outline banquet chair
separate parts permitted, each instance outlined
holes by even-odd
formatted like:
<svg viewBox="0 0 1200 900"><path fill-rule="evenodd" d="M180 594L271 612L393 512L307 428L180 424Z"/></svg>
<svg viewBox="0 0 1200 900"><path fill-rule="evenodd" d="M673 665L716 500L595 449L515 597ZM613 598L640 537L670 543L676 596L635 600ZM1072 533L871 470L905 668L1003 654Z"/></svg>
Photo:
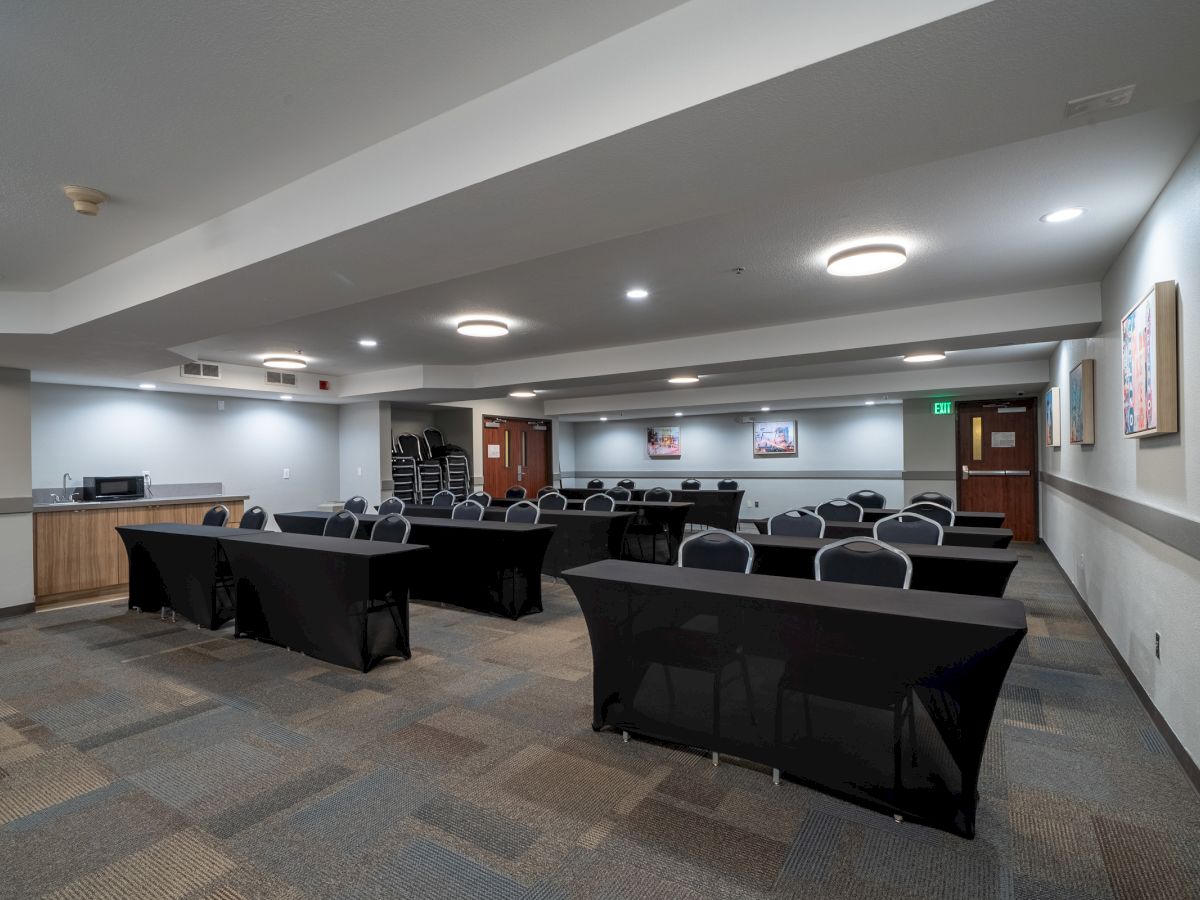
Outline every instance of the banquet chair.
<svg viewBox="0 0 1200 900"><path fill-rule="evenodd" d="M643 500L649 502L671 502L672 498L672 494L670 490L660 487L655 487L644 491Z"/></svg>
<svg viewBox="0 0 1200 900"><path fill-rule="evenodd" d="M873 535L875 539L892 544L898 543L923 544L939 546L943 544L944 533L942 525L937 521L915 512L902 512L880 519L874 524Z"/></svg>
<svg viewBox="0 0 1200 900"><path fill-rule="evenodd" d="M230 512L226 506L218 504L210 508L204 515L201 524L207 526L225 527L230 517Z"/></svg>
<svg viewBox="0 0 1200 900"><path fill-rule="evenodd" d="M604 486L603 480L599 479L590 479L585 487L590 490L603 490Z"/></svg>
<svg viewBox="0 0 1200 900"><path fill-rule="evenodd" d="M633 536L638 541L639 555L643 555L642 550L642 539L648 535L651 539L651 559L657 562L657 545L659 538L666 540L669 552L670 546L670 534L668 526L662 521L649 519L643 512L628 526L626 533L626 540ZM671 503L672 495L670 491L661 487L655 487L645 491L643 500L652 503Z"/></svg>
<svg viewBox="0 0 1200 900"><path fill-rule="evenodd" d="M449 508L453 506L455 502L455 495L452 491L446 490L440 490L434 494L431 500L431 505L435 507L445 508Z"/></svg>
<svg viewBox="0 0 1200 900"><path fill-rule="evenodd" d="M610 494L603 493L601 494L594 494L586 498L583 503L582 509L585 511L594 511L611 512L615 509L616 501Z"/></svg>
<svg viewBox="0 0 1200 900"><path fill-rule="evenodd" d="M846 499L858 504L865 509L882 509L886 507L886 498L874 490L864 489L855 492L848 495Z"/></svg>
<svg viewBox="0 0 1200 900"><path fill-rule="evenodd" d="M697 478L683 480L681 484L681 489L686 490L697 490L701 489L701 483Z"/></svg>
<svg viewBox="0 0 1200 900"><path fill-rule="evenodd" d="M370 536L370 541L380 541L398 543L402 544L407 543L411 532L411 523L402 515L398 513L389 513L378 519L372 528Z"/></svg>
<svg viewBox="0 0 1200 900"><path fill-rule="evenodd" d="M242 529L256 530L260 531L264 530L269 520L269 515L262 507L257 505L252 507L243 514L238 527Z"/></svg>
<svg viewBox="0 0 1200 900"><path fill-rule="evenodd" d="M738 490L738 481L731 479L722 479L717 482L717 490L721 491L728 490Z"/></svg>
<svg viewBox="0 0 1200 900"><path fill-rule="evenodd" d="M521 500L526 498L527 494L525 486L515 485L506 490L505 499Z"/></svg>
<svg viewBox="0 0 1200 900"><path fill-rule="evenodd" d="M521 500L508 507L505 513L505 522L528 524L537 524L540 518L540 508L528 500Z"/></svg>
<svg viewBox="0 0 1200 900"><path fill-rule="evenodd" d="M478 502L474 500L468 499L454 505L452 509L450 518L453 520L470 521L482 521L484 514L484 507Z"/></svg>
<svg viewBox="0 0 1200 900"><path fill-rule="evenodd" d="M876 538L850 537L824 546L817 552L814 563L816 580L905 589L910 586L912 571L911 559L902 551Z"/></svg>
<svg viewBox="0 0 1200 900"><path fill-rule="evenodd" d="M539 489L536 496L539 498L549 493L557 492L556 491L555 487L551 485L545 485Z"/></svg>
<svg viewBox="0 0 1200 900"><path fill-rule="evenodd" d="M767 535L774 535L823 538L825 529L825 521L822 517L811 511L802 509L792 509L768 518L767 529Z"/></svg>
<svg viewBox="0 0 1200 900"><path fill-rule="evenodd" d="M901 512L914 513L933 520L945 527L953 526L955 519L955 514L950 508L928 501L923 501L906 506Z"/></svg>
<svg viewBox="0 0 1200 900"><path fill-rule="evenodd" d="M617 482L617 486L632 491L635 487L635 482L631 479L622 479Z"/></svg>
<svg viewBox="0 0 1200 900"><path fill-rule="evenodd" d="M477 491L470 494L466 499L475 501L485 508L489 507L492 502L492 497L485 491Z"/></svg>
<svg viewBox="0 0 1200 900"><path fill-rule="evenodd" d="M914 495L908 503L912 504L924 502L932 502L950 509L954 509L954 502L952 498L942 493L933 491L927 491Z"/></svg>
<svg viewBox="0 0 1200 900"><path fill-rule="evenodd" d="M626 488L618 486L607 490L605 493L617 501L628 501L631 497L631 491Z"/></svg>
<svg viewBox="0 0 1200 900"><path fill-rule="evenodd" d="M553 491L542 495L538 499L538 506L541 509L556 510L564 510L568 508L568 498L560 493Z"/></svg>
<svg viewBox="0 0 1200 900"><path fill-rule="evenodd" d="M753 565L754 547L742 537L721 529L711 529L688 537L680 545L677 563L678 567L749 573Z"/></svg>
<svg viewBox="0 0 1200 900"><path fill-rule="evenodd" d="M344 502L343 508L348 511L357 515L365 514L368 509L368 502L364 497L357 495Z"/></svg>
<svg viewBox="0 0 1200 900"><path fill-rule="evenodd" d="M863 518L863 508L855 502L845 499L831 499L817 506L814 511L827 522L861 522Z"/></svg>
<svg viewBox="0 0 1200 900"><path fill-rule="evenodd" d="M358 532L359 522L357 516L348 510L344 509L330 516L327 520L322 533L325 536L344 538L354 538Z"/></svg>
<svg viewBox="0 0 1200 900"><path fill-rule="evenodd" d="M401 498L395 497L389 497L382 502L377 509L380 515L399 514L403 515L405 508L405 503Z"/></svg>

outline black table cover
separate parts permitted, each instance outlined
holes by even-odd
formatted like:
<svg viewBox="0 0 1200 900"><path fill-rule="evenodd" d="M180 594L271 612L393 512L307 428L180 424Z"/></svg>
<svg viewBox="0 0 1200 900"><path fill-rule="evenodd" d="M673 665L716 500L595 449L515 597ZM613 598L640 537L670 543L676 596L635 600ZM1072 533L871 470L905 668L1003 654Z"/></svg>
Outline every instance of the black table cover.
<svg viewBox="0 0 1200 900"><path fill-rule="evenodd" d="M913 569L910 589L1001 597L1018 560L1014 551L1006 549L927 545L900 543L895 545L911 558ZM755 549L754 573L789 577L814 578L814 559L820 547L834 542L833 538L815 538L775 535L745 534L745 538Z"/></svg>
<svg viewBox="0 0 1200 900"><path fill-rule="evenodd" d="M659 566L609 560L568 571L565 576L579 600L589 631L594 663L594 729L608 727L749 759L855 802L968 837L974 835L978 775L991 719L1005 674L1026 631L1025 610L1019 601Z"/></svg>
<svg viewBox="0 0 1200 900"><path fill-rule="evenodd" d="M665 554L659 555L656 550L657 544L649 539L649 535L642 535L642 541L635 534L629 533L625 546L624 558L645 562L662 562L673 565L676 560L679 545L683 538L685 523L689 521L694 504L680 501L662 502L648 502L640 500L616 501L616 511L630 511L637 514L636 522L641 522L665 529L669 539L661 543ZM569 500L569 508L582 510L583 500Z"/></svg>
<svg viewBox="0 0 1200 900"><path fill-rule="evenodd" d="M1006 517L1005 513L999 512L965 511L955 511L955 526L985 528L1002 528ZM890 508L878 509L864 508L863 522L873 523L885 517L901 513L902 509ZM815 506L807 506L803 509L814 510Z"/></svg>
<svg viewBox="0 0 1200 900"><path fill-rule="evenodd" d="M721 491L715 490L687 490L670 487L673 501L693 504L686 520L692 524L704 525L735 531L745 491L741 489ZM580 500L604 491L584 488L562 488L560 493L572 500ZM644 498L645 489L633 489L630 500L639 501Z"/></svg>
<svg viewBox="0 0 1200 900"><path fill-rule="evenodd" d="M545 554L541 572L558 578L567 569L604 559L621 557L625 533L635 514L629 511L599 512L566 509L568 510L541 510L539 523L557 526ZM449 519L450 508L426 505L408 504L405 510L406 517L417 517ZM505 506L494 506L485 510L485 521L504 521Z"/></svg>
<svg viewBox="0 0 1200 900"><path fill-rule="evenodd" d="M283 646L331 663L365 671L389 655L410 658L408 598L410 586L429 563L427 548L414 544L400 544L274 532L245 532L220 539L234 576L237 597L236 634Z"/></svg>
<svg viewBox="0 0 1200 900"><path fill-rule="evenodd" d="M274 517L281 531L287 533L321 536L327 521L333 513L322 511L309 511L276 513ZM374 524L381 516L374 514L356 514L359 524L356 537L365 540L369 539Z"/></svg>
<svg viewBox="0 0 1200 900"><path fill-rule="evenodd" d="M127 550L129 563L129 608L152 612L167 608L204 628L215 629L234 618L233 586L218 541L221 536L238 533L238 529L211 526L163 523L157 524L120 526L116 528Z"/></svg>
<svg viewBox="0 0 1200 900"><path fill-rule="evenodd" d="M948 546L1006 549L1010 546L1013 536L1011 529L989 527L985 528L962 527L956 525L943 528L943 545ZM825 537L836 539L851 537L873 537L874 523L836 522L826 521ZM746 523L753 524L760 534L766 534L768 518L757 518L740 520Z"/></svg>

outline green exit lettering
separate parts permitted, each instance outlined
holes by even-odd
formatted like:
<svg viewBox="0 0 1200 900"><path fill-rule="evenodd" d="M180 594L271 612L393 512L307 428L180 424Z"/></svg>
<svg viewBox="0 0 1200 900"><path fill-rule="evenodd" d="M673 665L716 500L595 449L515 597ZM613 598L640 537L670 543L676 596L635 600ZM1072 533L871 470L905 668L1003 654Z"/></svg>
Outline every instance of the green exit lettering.
<svg viewBox="0 0 1200 900"><path fill-rule="evenodd" d="M932 405L932 413L935 415L950 415L953 411L953 401L934 401Z"/></svg>

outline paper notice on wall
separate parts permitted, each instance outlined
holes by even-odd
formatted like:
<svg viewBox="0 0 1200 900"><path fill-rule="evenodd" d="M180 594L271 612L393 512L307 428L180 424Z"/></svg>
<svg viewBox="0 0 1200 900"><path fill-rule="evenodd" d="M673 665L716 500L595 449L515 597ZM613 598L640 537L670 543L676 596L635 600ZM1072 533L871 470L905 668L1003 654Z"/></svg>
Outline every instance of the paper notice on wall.
<svg viewBox="0 0 1200 900"><path fill-rule="evenodd" d="M991 448L1014 448L1016 444L1016 432L991 432Z"/></svg>
<svg viewBox="0 0 1200 900"><path fill-rule="evenodd" d="M489 444L487 447L487 458L497 459L500 458L501 454L500 452L501 448L499 444Z"/></svg>

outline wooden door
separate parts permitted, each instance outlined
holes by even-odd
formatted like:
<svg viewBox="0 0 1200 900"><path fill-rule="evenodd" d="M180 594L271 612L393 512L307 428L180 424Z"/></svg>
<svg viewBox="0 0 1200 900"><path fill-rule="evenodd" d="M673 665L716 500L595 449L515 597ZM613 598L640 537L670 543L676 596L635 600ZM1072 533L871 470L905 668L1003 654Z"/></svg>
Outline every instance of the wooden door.
<svg viewBox="0 0 1200 900"><path fill-rule="evenodd" d="M1035 399L957 403L957 508L970 511L998 511L1006 513L1005 526L1012 530L1016 541L1035 541L1037 537L1037 488L1038 466L1038 404Z"/></svg>
<svg viewBox="0 0 1200 900"><path fill-rule="evenodd" d="M495 498L504 497L508 488L519 485L525 487L529 498L535 497L540 488L551 483L551 458L550 425L536 420L506 419L484 415L483 442L483 455L484 490Z"/></svg>

